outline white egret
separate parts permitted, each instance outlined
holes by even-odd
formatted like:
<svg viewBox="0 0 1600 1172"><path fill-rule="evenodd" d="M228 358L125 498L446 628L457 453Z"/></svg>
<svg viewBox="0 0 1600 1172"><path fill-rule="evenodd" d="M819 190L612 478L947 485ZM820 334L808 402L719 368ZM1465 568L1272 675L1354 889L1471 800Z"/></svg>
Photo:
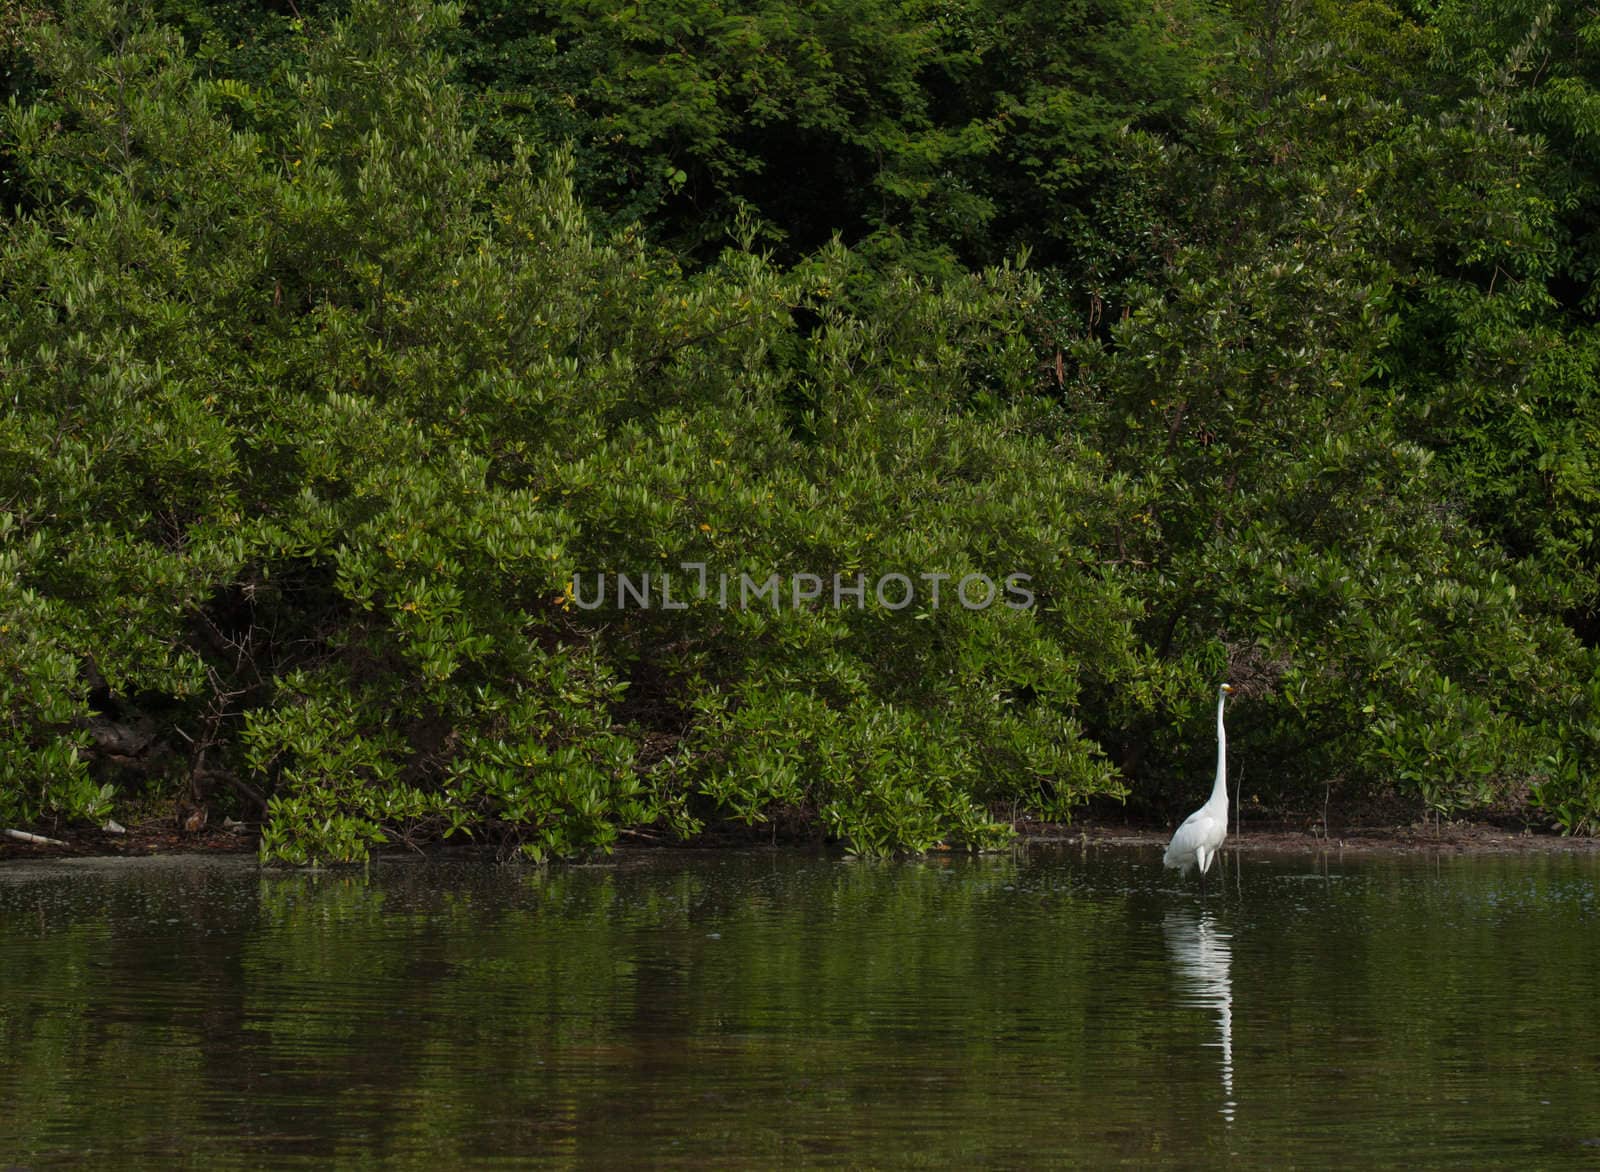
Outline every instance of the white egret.
<svg viewBox="0 0 1600 1172"><path fill-rule="evenodd" d="M1228 801L1226 782L1226 743L1224 723L1224 704L1233 688L1225 682L1219 688L1217 712L1218 765L1212 793L1208 801L1184 821L1176 831L1162 861L1167 868L1178 868L1186 876L1191 867L1198 865L1203 889L1205 874L1226 836L1227 829Z"/></svg>

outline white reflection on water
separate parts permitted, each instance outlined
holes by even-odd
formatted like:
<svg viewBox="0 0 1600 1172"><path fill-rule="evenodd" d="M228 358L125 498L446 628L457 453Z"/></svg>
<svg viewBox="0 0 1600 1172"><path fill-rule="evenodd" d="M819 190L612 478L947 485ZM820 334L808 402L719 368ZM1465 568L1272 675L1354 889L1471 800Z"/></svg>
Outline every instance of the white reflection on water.
<svg viewBox="0 0 1600 1172"><path fill-rule="evenodd" d="M1168 949L1178 974L1187 988L1187 997L1180 1003L1190 1006L1215 1009L1221 1054L1222 1114L1231 1123L1235 1113L1231 1016L1231 936L1219 929L1211 912L1175 912L1168 913L1163 924Z"/></svg>

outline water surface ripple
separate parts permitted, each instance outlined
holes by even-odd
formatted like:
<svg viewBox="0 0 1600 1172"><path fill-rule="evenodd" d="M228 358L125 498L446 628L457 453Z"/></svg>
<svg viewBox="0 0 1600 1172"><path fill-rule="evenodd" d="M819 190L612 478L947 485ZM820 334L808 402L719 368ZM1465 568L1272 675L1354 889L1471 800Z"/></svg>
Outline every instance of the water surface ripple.
<svg viewBox="0 0 1600 1172"><path fill-rule="evenodd" d="M1600 1156L1600 860L1578 856L1373 860L1225 858L1206 896L1159 867L1159 852L1070 847L988 858L874 863L785 852L656 852L601 866L546 870L403 860L355 873L265 872L240 859L14 864L0 869L0 1122L14 1165L441 1165L739 1167L755 1165L1074 1167L1593 1165Z"/></svg>

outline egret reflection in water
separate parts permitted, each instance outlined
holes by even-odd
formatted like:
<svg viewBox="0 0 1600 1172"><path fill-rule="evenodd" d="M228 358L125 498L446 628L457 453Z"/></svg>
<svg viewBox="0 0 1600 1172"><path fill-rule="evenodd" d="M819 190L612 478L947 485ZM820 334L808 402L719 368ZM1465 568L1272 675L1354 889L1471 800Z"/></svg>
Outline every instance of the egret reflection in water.
<svg viewBox="0 0 1600 1172"><path fill-rule="evenodd" d="M1211 912L1177 911L1168 913L1163 924L1168 949L1186 994L1180 1003L1187 1006L1213 1009L1216 1015L1221 1055L1220 1076L1223 1094L1222 1115L1231 1123L1235 1112L1231 1018L1231 936L1219 928Z"/></svg>

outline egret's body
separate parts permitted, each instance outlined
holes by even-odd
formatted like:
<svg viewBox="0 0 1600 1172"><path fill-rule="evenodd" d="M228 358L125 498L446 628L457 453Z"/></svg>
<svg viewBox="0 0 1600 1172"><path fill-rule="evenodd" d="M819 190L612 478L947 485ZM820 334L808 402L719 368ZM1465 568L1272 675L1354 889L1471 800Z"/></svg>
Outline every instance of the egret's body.
<svg viewBox="0 0 1600 1172"><path fill-rule="evenodd" d="M1218 764L1212 793L1208 801L1180 825L1164 855L1164 866L1177 869L1186 875L1192 867L1198 866L1203 884L1204 876L1226 836L1228 811L1228 798L1226 782L1226 741L1224 723L1224 704L1232 688L1224 682L1219 689L1217 713Z"/></svg>

